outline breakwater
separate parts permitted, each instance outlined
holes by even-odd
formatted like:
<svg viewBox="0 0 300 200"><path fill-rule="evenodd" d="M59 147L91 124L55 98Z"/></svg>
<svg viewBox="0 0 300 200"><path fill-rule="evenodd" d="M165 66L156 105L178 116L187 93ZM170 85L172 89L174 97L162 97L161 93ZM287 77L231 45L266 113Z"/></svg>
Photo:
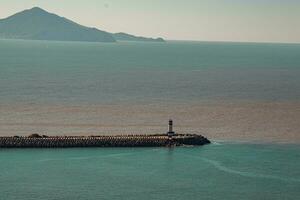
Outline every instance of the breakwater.
<svg viewBox="0 0 300 200"><path fill-rule="evenodd" d="M37 134L32 135L27 137L20 137L16 136L12 137L0 137L0 148L58 148L81 147L164 147L173 146L196 145L202 145L210 143L208 139L200 135L190 134L177 134L171 137L167 135L163 134L151 135L131 135L109 136L47 136L41 136Z"/></svg>

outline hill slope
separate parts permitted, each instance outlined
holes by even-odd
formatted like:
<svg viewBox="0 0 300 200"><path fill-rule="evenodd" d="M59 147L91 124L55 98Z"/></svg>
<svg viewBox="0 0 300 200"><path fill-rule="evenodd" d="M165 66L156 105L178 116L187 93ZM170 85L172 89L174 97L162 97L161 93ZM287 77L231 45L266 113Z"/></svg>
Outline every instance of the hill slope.
<svg viewBox="0 0 300 200"><path fill-rule="evenodd" d="M146 41L153 42L164 42L164 39L162 38L152 38L140 37L132 35L125 33L119 32L121 33L117 33L113 34L113 36L115 39L115 40L132 41L141 41L148 42Z"/></svg>
<svg viewBox="0 0 300 200"><path fill-rule="evenodd" d="M115 40L110 33L93 28L89 28L78 24L67 19L54 14L49 13L42 9L37 7L27 10L26 10L9 17L5 19L0 20L0 37L10 39L14 38L19 39L46 40L71 41L80 41L103 42L115 42Z"/></svg>

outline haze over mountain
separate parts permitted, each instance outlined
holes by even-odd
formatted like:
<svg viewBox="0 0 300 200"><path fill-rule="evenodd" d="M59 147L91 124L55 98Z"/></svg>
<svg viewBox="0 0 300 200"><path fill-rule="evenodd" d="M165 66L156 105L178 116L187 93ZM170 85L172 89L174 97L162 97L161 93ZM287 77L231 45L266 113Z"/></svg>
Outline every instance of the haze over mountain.
<svg viewBox="0 0 300 200"><path fill-rule="evenodd" d="M41 40L68 41L78 41L101 42L116 42L117 40L138 41L165 41L160 38L156 39L140 37L135 36L123 33L114 34L94 28L83 26L65 18L48 12L38 7L34 7L34 8L17 13L9 17L4 19L0 19L0 38L9 39L18 39Z"/></svg>

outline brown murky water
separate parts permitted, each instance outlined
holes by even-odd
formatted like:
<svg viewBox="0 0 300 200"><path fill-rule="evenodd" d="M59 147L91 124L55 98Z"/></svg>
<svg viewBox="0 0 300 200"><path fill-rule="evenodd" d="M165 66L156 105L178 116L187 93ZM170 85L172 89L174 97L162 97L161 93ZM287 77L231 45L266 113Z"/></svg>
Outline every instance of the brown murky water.
<svg viewBox="0 0 300 200"><path fill-rule="evenodd" d="M213 140L226 140L274 142L300 142L300 103L296 102L282 102L278 103L260 102L213 102L209 103L179 104L157 105L153 104L141 105L99 105L83 106L37 105L0 105L0 136L25 135L36 133L51 135L84 135L107 134L143 134L164 133L167 129L167 119L172 118L175 122L175 131L182 133L198 133L206 136Z"/></svg>

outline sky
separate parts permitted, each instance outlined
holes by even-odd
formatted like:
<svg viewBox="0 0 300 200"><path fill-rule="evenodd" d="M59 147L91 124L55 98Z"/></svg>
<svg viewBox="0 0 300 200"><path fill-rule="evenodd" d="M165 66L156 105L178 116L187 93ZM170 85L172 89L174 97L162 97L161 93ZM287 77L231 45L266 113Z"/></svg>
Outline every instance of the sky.
<svg viewBox="0 0 300 200"><path fill-rule="evenodd" d="M101 30L112 32L125 32L137 35L152 37L161 37L170 40L223 41L264 42L277 42L300 43L300 0L0 0L0 18L5 18L17 12L37 6L42 8L48 11L65 17L85 26L95 27Z"/></svg>

